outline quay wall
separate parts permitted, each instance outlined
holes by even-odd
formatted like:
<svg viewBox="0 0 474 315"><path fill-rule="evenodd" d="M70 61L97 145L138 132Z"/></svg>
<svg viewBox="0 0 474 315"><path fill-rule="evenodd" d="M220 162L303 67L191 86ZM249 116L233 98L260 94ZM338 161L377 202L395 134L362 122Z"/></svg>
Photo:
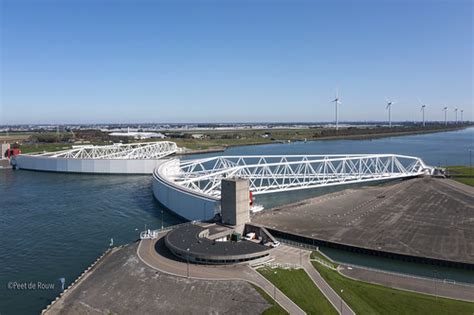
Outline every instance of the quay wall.
<svg viewBox="0 0 474 315"><path fill-rule="evenodd" d="M313 238L297 234L266 227L266 228L274 237L299 243L314 246L316 247L321 246L358 253L404 261L421 263L433 265L458 268L474 270L474 264L466 262L446 260L427 257L404 254L374 249L367 248L341 243L334 242L320 239Z"/></svg>

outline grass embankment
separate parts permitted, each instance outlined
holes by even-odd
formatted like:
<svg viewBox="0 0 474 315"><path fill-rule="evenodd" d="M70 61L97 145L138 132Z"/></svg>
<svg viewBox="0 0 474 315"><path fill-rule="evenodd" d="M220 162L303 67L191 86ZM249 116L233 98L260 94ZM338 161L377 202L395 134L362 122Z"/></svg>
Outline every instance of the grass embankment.
<svg viewBox="0 0 474 315"><path fill-rule="evenodd" d="M60 151L63 150L70 149L72 146L68 144L62 143L37 143L35 144L25 144L21 145L20 149L22 153L29 153L48 152Z"/></svg>
<svg viewBox="0 0 474 315"><path fill-rule="evenodd" d="M464 314L474 314L474 303L465 302L406 291L394 289L379 285L372 284L347 278L335 271L323 266L317 262L312 262L313 265L321 275L338 294L342 295L342 297L357 314L427 314L432 315L441 314L455 314L459 315Z"/></svg>
<svg viewBox="0 0 474 315"><path fill-rule="evenodd" d="M319 259L326 263L327 264L331 266L335 269L338 267L338 264L335 263L327 258L322 254L318 251L313 251L311 254L311 259Z"/></svg>
<svg viewBox="0 0 474 315"><path fill-rule="evenodd" d="M381 126L373 127L359 127L341 128L337 131L333 128L328 128L324 127L320 128L264 129L250 129L244 130L240 129L230 130L198 130L191 132L185 132L189 136L194 133L206 135L204 139L195 139L188 137L182 138L174 138L171 133L169 140L176 142L179 146L197 150L213 149L244 145L266 144L270 143L279 142L311 140L361 139L368 139L385 137L448 131L463 128L463 126L454 126L446 127L438 125L434 125L425 128L418 126L406 126L389 128Z"/></svg>
<svg viewBox="0 0 474 315"><path fill-rule="evenodd" d="M460 166L450 166L446 168L448 172L448 176L457 181L465 184L470 186L474 186L474 167Z"/></svg>
<svg viewBox="0 0 474 315"><path fill-rule="evenodd" d="M263 312L262 315L279 315L288 314L276 301L267 294L264 290L257 286L252 284L252 285L256 290L268 303L272 305L272 306Z"/></svg>
<svg viewBox="0 0 474 315"><path fill-rule="evenodd" d="M174 142L179 146L177 147L183 147L194 150L219 149L224 149L227 147L234 146L264 144L273 143L270 139L261 138L239 139L185 139L178 138L174 139L165 139Z"/></svg>
<svg viewBox="0 0 474 315"><path fill-rule="evenodd" d="M277 268L273 269L268 267L264 267L257 270L277 287L289 298L305 311L309 314L337 314L337 312L331 304L319 290L303 269L297 269L289 270Z"/></svg>

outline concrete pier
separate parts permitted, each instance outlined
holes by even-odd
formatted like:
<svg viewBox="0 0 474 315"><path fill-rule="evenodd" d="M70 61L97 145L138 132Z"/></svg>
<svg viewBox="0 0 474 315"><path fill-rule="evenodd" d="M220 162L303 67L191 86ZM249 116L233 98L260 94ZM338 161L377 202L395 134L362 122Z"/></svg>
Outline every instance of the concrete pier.
<svg viewBox="0 0 474 315"><path fill-rule="evenodd" d="M317 245L332 246L347 250L359 250L363 252L403 258L440 264L444 261L451 266L474 266L474 222L473 218L474 208L474 188L445 179L436 179L427 177L402 181L397 183L356 189L349 189L263 212L252 217L252 221L266 226L274 236L282 237L285 233Z"/></svg>
<svg viewBox="0 0 474 315"><path fill-rule="evenodd" d="M70 288L47 309L43 314L211 314L225 313L230 314L260 314L270 306L260 294L246 281L235 280L217 281L185 278L160 272L143 263L137 255L138 242L112 251L106 255L78 281L75 285Z"/></svg>

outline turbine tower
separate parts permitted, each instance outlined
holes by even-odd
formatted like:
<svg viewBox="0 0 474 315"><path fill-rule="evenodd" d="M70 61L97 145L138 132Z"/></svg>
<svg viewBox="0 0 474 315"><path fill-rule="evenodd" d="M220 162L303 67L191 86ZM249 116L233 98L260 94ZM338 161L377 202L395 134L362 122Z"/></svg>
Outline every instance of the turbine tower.
<svg viewBox="0 0 474 315"><path fill-rule="evenodd" d="M420 110L422 113L422 119L423 127L425 127L425 110L427 106L427 105L420 101L420 99L418 99L419 102L421 106L421 110Z"/></svg>
<svg viewBox="0 0 474 315"><path fill-rule="evenodd" d="M425 109L427 105L424 104L421 106L422 118L423 127L425 127Z"/></svg>
<svg viewBox="0 0 474 315"><path fill-rule="evenodd" d="M463 114L464 110L462 109L460 110L461 114L461 118L460 122L463 123L464 122L463 119Z"/></svg>
<svg viewBox="0 0 474 315"><path fill-rule="evenodd" d="M445 126L447 126L447 115L448 107L444 107L442 111L444 111L445 121Z"/></svg>
<svg viewBox="0 0 474 315"><path fill-rule="evenodd" d="M340 99L338 95L338 91L336 88L335 98L332 102L336 103L335 104L335 118L336 130L338 130L338 125L339 121L338 114L338 106L341 104Z"/></svg>
<svg viewBox="0 0 474 315"><path fill-rule="evenodd" d="M389 125L390 129L392 127L391 116L391 108L394 103L395 105L395 102L391 101L387 98L386 99L387 103L386 108L388 111L388 115Z"/></svg>
<svg viewBox="0 0 474 315"><path fill-rule="evenodd" d="M454 110L455 114L455 122L457 125L458 118L457 120L458 116L457 113L458 115L458 109L456 106Z"/></svg>

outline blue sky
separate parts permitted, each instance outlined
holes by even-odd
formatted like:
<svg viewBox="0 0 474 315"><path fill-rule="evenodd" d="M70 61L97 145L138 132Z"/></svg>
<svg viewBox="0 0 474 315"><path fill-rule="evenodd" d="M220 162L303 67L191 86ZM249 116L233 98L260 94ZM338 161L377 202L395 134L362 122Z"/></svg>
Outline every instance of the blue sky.
<svg viewBox="0 0 474 315"><path fill-rule="evenodd" d="M473 1L237 1L65 1L1 0L1 94L0 123L170 122L295 121L330 121L334 119L334 108L330 102L338 85L342 100L340 120L385 120L387 115L384 104L386 96L396 100L392 115L394 120L412 120L421 118L417 98L428 104L426 115L429 120L443 120L442 106L465 108L464 118L473 118Z"/></svg>

